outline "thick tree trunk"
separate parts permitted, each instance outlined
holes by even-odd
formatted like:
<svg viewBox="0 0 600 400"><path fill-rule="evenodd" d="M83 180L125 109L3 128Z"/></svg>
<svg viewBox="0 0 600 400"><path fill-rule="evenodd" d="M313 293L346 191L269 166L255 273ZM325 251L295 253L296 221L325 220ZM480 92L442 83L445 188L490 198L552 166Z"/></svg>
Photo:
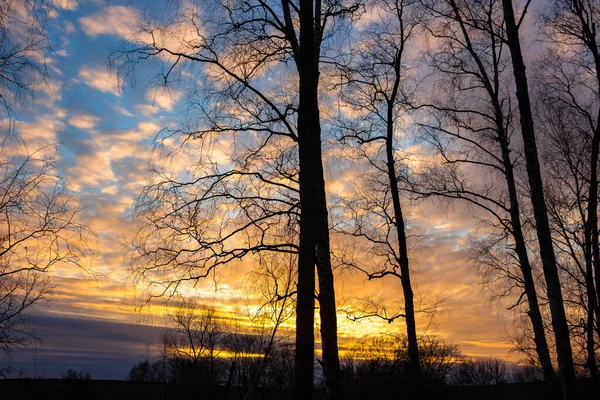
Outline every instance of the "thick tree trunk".
<svg viewBox="0 0 600 400"><path fill-rule="evenodd" d="M318 102L319 60L319 49L316 32L319 27L315 25L315 8L312 0L300 0L300 50L297 62L300 80L298 127L300 162L300 185L302 210L299 273L303 272L302 294L307 297L309 285L312 298L310 344L314 347L314 339L312 330L314 318L314 273L315 263L318 272L322 349L322 363L328 398L333 399L341 399L343 395L341 387L341 372L338 355L336 307L333 275L330 256L329 229L321 146L321 135ZM296 377L295 399L308 399L312 397L305 388L308 384L308 355L297 354L297 372L303 367L302 377ZM304 324L308 325L308 300L304 298L303 319ZM304 340L303 335L309 335L307 326L302 328L302 332L297 331L297 340ZM299 277L298 301L300 301L300 275ZM308 352L308 338L304 351ZM312 280L312 286L308 283L309 275ZM313 352L311 348L311 367ZM310 375L312 388L312 370ZM297 330L300 325L297 321Z"/></svg>
<svg viewBox="0 0 600 400"><path fill-rule="evenodd" d="M326 385L328 399L343 399L343 394L341 385L342 373L339 362L337 338L337 320L334 281L330 258L330 248L328 218L324 187L322 163L320 171L320 177L315 195L317 201L318 217L317 269L319 286L319 293L318 298L320 310L322 352L322 364Z"/></svg>
<svg viewBox="0 0 600 400"><path fill-rule="evenodd" d="M594 271L596 268L596 282L598 278L597 273L597 247L594 251L594 246L598 246L597 237L597 192L598 188L597 175L598 149L598 144L600 137L600 133L596 127L592 140L591 158L590 167L590 181L588 194L587 215L584 230L585 284L586 284L587 300L586 337L587 360L586 365L595 384L597 385L600 377L596 360L595 349L595 342L596 328L595 321L598 314L597 291L597 285L594 279Z"/></svg>
<svg viewBox="0 0 600 400"><path fill-rule="evenodd" d="M311 164L301 145L300 150L300 190L301 210L297 292L296 317L296 346L294 399L299 400L312 398L314 366L314 314L315 304L314 300L315 282L315 255L314 251L316 243L315 238L314 208L312 211L308 201L302 201L313 196L306 177L310 171L307 166ZM299 132L301 124L299 123Z"/></svg>
<svg viewBox="0 0 600 400"><path fill-rule="evenodd" d="M492 79L488 78L487 70L472 46L467 30L464 25L460 11L456 2L450 1L457 19L460 23L468 48L480 69L483 82L494 108L494 116L498 143L501 149L502 163L509 196L512 233L515 243L515 250L517 254L524 283L524 290L527 298L529 310L528 314L533 328L537 354L543 371L545 380L549 382L553 381L555 377L546 338L530 263L527 252L527 247L524 239L520 217L519 203L514 174L513 164L511 159L508 138L505 128L505 120L497 90L500 73L496 65Z"/></svg>
<svg viewBox="0 0 600 400"><path fill-rule="evenodd" d="M598 224L598 164L600 152L600 110L597 115L594 133L592 140L592 144L590 164L590 181L588 203L588 223L591 239L591 251L595 280L596 314L596 324L597 334L600 340L600 250ZM600 53L597 44L595 31L587 33L594 40L590 40L590 49L594 57L597 82L600 90ZM600 374L597 374L596 384L600 388Z"/></svg>
<svg viewBox="0 0 600 400"><path fill-rule="evenodd" d="M312 105L315 79L314 74L312 16L312 1L301 3L300 52L297 60L299 75L298 145L299 151L299 181L301 210L296 317L296 356L294 398L297 400L312 399L314 372L314 357L315 261L316 235L317 231L314 186L314 180L316 164L314 149L314 122L318 115L314 115L314 109Z"/></svg>
<svg viewBox="0 0 600 400"><path fill-rule="evenodd" d="M514 12L511 0L503 0L503 8L507 34L507 40L511 55L516 87L516 91L520 114L520 120L524 146L525 157L535 221L542 262L556 343L562 391L565 400L576 400L576 384L571 345L556 262L549 225L534 131L533 119L527 83L526 70L521 51L518 28L515 21Z"/></svg>

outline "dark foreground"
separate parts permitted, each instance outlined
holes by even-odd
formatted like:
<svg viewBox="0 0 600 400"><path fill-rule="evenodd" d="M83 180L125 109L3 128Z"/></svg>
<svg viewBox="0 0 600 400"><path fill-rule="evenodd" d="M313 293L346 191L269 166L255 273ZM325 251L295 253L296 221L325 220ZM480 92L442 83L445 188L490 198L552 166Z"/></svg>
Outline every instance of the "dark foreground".
<svg viewBox="0 0 600 400"><path fill-rule="evenodd" d="M211 399L222 400L241 400L244 394L236 388L216 387L194 387L186 385L122 381L45 379L8 379L0 381L0 398L10 400L36 400L40 399L57 400L124 400L158 400ZM549 399L556 398L556 392L542 383L518 383L490 386L446 386L430 389L427 399L458 400L470 399L485 400L495 399L518 400ZM353 388L347 395L349 400L407 398L406 393L387 392L382 387L363 390ZM280 388L262 389L249 398L255 400L287 399L292 397L290 393ZM593 393L590 383L584 381L579 384L579 400L597 400ZM325 399L323 391L316 391L314 399Z"/></svg>

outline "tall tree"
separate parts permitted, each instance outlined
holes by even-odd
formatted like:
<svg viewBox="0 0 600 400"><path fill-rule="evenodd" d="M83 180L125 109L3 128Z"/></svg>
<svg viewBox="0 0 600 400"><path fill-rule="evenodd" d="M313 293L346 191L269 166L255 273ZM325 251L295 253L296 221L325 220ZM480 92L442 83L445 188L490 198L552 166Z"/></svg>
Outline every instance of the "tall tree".
<svg viewBox="0 0 600 400"><path fill-rule="evenodd" d="M517 99L519 108L520 124L532 205L544 274L556 345L562 391L565 400L576 399L576 386L571 344L556 261L548 218L541 172L538 155L525 62L523 57L519 35L519 28L524 20L529 2L525 6L518 21L515 16L512 0L503 0L503 11L506 30L506 42L510 50Z"/></svg>
<svg viewBox="0 0 600 400"><path fill-rule="evenodd" d="M411 55L411 46L415 45L417 27L423 15L417 1L409 0L381 0L370 3L366 12L374 16L372 21L359 29L356 48L349 52L355 56L340 67L342 91L341 107L350 109L340 121L342 143L358 144L357 165L364 160L373 173L360 184L367 185L361 193L351 193L353 197L358 194L359 198L352 198L346 206L354 220L341 223L341 231L360 240L366 239L375 254L365 256L374 262L358 267L356 260L350 261L346 255L341 256L342 262L357 267L367 275L368 279L395 277L401 282L404 305L402 313L384 317L390 322L401 316L405 321L412 380L418 396L422 390L413 287L411 283L406 223L401 198L399 183L402 165L399 154L400 121L406 110L415 82L413 78L415 61ZM378 254L386 254L380 260Z"/></svg>
<svg viewBox="0 0 600 400"><path fill-rule="evenodd" d="M446 198L463 200L494 217L485 224L493 228L486 241L476 244L476 262L486 264L482 270L484 275L492 280L500 277L509 279L510 288L501 290L508 295L516 284L518 291L515 307L519 306L524 297L527 301L526 311L533 329L536 353L546 380L553 381L554 373L547 341L522 220L516 156L521 150L513 139L514 130L512 96L508 90L511 80L506 71L508 62L506 53L505 34L502 25L502 10L500 1L463 3L452 0L424 2L431 17L428 29L439 45L430 52L429 60L434 70L435 86L429 102L421 106L433 111L433 116L421 125L427 133L425 137L442 161L442 165L434 167L422 176L412 190L423 196L441 196ZM512 269L513 262L497 262L503 255L492 252L508 253L508 260L515 259L517 268ZM498 180L503 180L506 185L498 185Z"/></svg>
<svg viewBox="0 0 600 400"><path fill-rule="evenodd" d="M578 204L578 211L570 214L579 216L577 225L584 231L580 241L576 236L571 236L582 250L585 268L584 278L587 295L587 366L598 385L599 375L595 357L594 324L600 335L600 311L597 306L600 293L600 252L598 244L598 157L600 150L600 102L597 97L600 86L600 48L597 41L596 24L600 16L597 4L591 1L571 0L556 0L543 14L542 20L545 36L550 47L547 55L539 67L541 74L537 80L542 104L555 113L541 113L543 131L550 137L566 174L555 168L561 182L570 183L567 187L574 189L576 198L574 204ZM570 218L565 214L557 217Z"/></svg>
<svg viewBox="0 0 600 400"><path fill-rule="evenodd" d="M540 148L544 159L543 171L547 180L551 183L546 190L546 198L555 249L569 326L571 334L575 365L579 364L587 367L594 379L597 377L596 346L597 327L596 322L598 313L593 268L592 252L590 246L590 236L586 229L588 218L587 211L587 188L589 175L590 143L586 124L563 103L551 100L558 94L551 89L555 84L550 80L552 65L556 66L555 59L544 58L543 71L539 71L536 95L538 99L537 116L539 123L539 131L544 139ZM581 363L581 353L585 359Z"/></svg>
<svg viewBox="0 0 600 400"><path fill-rule="evenodd" d="M205 84L198 91L204 95L196 109L200 116L191 130L174 132L185 144L194 137L202 150L188 179L166 175L155 184L148 187L140 199L139 209L142 220L148 216L135 250L142 261L149 260L153 266L140 270L152 282L164 284L165 293L187 280L195 280L206 276L218 266L244 257L256 251L298 252L298 275L296 328L296 398L310 398L312 394L314 349L314 327L315 266L318 273L323 358L322 365L330 398L341 398L341 382L337 345L336 307L330 258L328 220L321 149L321 135L319 111L319 69L324 40L333 22L357 11L357 4L338 1L291 1L238 0L224 3L201 2L176 8L162 23L156 18L140 29L139 42L129 44L116 56L125 61L121 66L126 74L141 60L153 59L162 67L158 77L164 85L178 72L186 70ZM299 214L299 242L282 241L271 229L282 224L294 225ZM232 156L217 162L213 153L228 140ZM166 244L156 242L155 237L167 237ZM186 34L173 35L173 29L182 29ZM208 228L215 222L220 229ZM174 44L172 37L182 38Z"/></svg>

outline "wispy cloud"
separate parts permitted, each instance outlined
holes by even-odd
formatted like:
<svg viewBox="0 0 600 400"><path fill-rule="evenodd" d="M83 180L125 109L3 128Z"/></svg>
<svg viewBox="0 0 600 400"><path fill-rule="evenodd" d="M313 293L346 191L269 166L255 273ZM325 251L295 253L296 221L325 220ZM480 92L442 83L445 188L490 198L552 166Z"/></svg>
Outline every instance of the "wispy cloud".
<svg viewBox="0 0 600 400"><path fill-rule="evenodd" d="M52 0L52 2L55 6L65 10L74 10L78 8L79 4L80 3L76 0Z"/></svg>
<svg viewBox="0 0 600 400"><path fill-rule="evenodd" d="M79 115L73 117L68 120L69 124L77 128L82 129L86 129L86 130L94 128L98 122L99 122L100 118L95 116L89 115Z"/></svg>
<svg viewBox="0 0 600 400"><path fill-rule="evenodd" d="M93 14L79 19L80 26L86 35L93 37L100 35L115 35L131 39L137 27L140 17L140 12L134 8L125 6L109 6Z"/></svg>
<svg viewBox="0 0 600 400"><path fill-rule="evenodd" d="M84 65L79 70L79 77L86 85L106 93L111 93L117 96L121 96L118 79L116 75L110 73L107 69L100 66L94 66Z"/></svg>

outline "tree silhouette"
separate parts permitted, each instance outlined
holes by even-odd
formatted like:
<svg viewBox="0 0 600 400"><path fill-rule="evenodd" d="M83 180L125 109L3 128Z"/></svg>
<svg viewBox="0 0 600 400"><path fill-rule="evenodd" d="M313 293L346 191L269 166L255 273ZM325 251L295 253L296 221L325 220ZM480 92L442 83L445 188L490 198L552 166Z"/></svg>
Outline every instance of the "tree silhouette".
<svg viewBox="0 0 600 400"><path fill-rule="evenodd" d="M484 226L492 228L491 232L474 244L474 260L489 283L502 278L501 291L502 295L510 295L516 286L518 293L515 308L525 298L527 302L527 313L533 329L536 352L545 377L549 382L555 378L546 338L527 241L522 208L517 155L522 151L515 137L513 98L508 88L512 80L507 71L508 63L500 2L464 4L451 0L442 2L427 2L427 9L431 16L428 30L439 42L438 48L431 50L429 61L436 71L436 87L430 95L429 103L421 106L433 111L433 116L420 123L425 133L425 137L441 160L441 165L436 164L413 185L413 190L422 196L438 196L463 201L484 211L492 218L483 220ZM506 183L499 186L498 181Z"/></svg>
<svg viewBox="0 0 600 400"><path fill-rule="evenodd" d="M204 85L198 89L204 99L191 107L200 116L191 130L174 132L184 145L193 138L199 144L191 170L195 177L185 180L159 172L158 184L151 185L142 194L136 210L144 222L134 249L140 265L151 265L138 270L148 281L163 286L162 294L167 294L185 281L193 281L206 276L217 267L257 251L298 252L298 268L296 329L296 398L307 398L312 394L314 345L314 273L317 266L319 286L318 296L323 347L322 364L330 397L341 397L340 374L337 346L336 306L329 252L329 233L321 150L321 134L319 112L319 71L323 41L334 22L357 10L356 4L337 1L239 1L212 4L199 3L188 7L176 7L168 20L151 19L140 31L140 42L132 42L114 56L126 77L140 61L151 59L160 65L159 82L168 85L176 74L191 71ZM273 228L282 224L294 227L299 216L299 236L292 242L281 242ZM212 150L224 145L227 136L231 139L228 160L214 160ZM183 26L185 33L172 31ZM182 39L173 45L172 37Z"/></svg>
<svg viewBox="0 0 600 400"><path fill-rule="evenodd" d="M573 363L572 352L561 288L548 218L541 172L538 155L526 70L519 35L519 29L524 19L529 1L521 12L520 20L516 20L512 0L502 0L503 7L504 21L506 28L506 43L510 50L516 95L519 109L520 125L528 179L532 205L544 274L556 345L560 379L564 399L568 400L576 398L575 372Z"/></svg>
<svg viewBox="0 0 600 400"><path fill-rule="evenodd" d="M88 251L87 243L90 233L87 227L78 220L79 206L70 193L67 181L59 175L55 162L55 149L52 145L29 154L23 142L17 142L13 135L0 144L0 347L6 357L15 347L25 347L38 339L33 328L30 314L34 305L43 302L52 287L43 275L57 264L73 264L85 268L83 261Z"/></svg>
<svg viewBox="0 0 600 400"><path fill-rule="evenodd" d="M418 392L422 391L413 288L411 284L405 211L402 205L399 183L402 172L401 146L399 142L400 121L409 103L414 88L411 53L411 46L415 45L416 28L422 22L423 12L417 1L392 0L371 2L366 12L375 15L374 20L358 32L357 45L350 50L350 60L340 65L341 107L349 109L339 121L342 143L355 147L355 153L349 157L356 161L356 167L362 170L364 165L373 172L354 182L362 187L352 192L340 211L343 216L335 229L354 238L352 248L356 241L365 240L368 244L366 263L353 259L352 251L341 250L340 263L359 269L371 280L392 277L400 279L404 300L403 312L385 317L390 322L402 316L406 323L409 356L413 377L413 382ZM345 221L346 216L350 216L350 221Z"/></svg>
<svg viewBox="0 0 600 400"><path fill-rule="evenodd" d="M556 1L543 13L542 22L543 33L549 48L539 63L535 80L539 102L538 118L540 130L546 139L546 168L555 186L549 190L549 208L557 251L569 260L570 267L568 277L581 277L578 292L583 286L587 303L581 305L587 315L585 325L586 365L599 388L600 380L596 358L596 336L600 339L600 311L598 307L600 262L600 251L598 245L598 156L600 149L600 105L597 96L600 85L600 50L596 37L596 23L599 19L598 8L589 1L564 1Z"/></svg>

